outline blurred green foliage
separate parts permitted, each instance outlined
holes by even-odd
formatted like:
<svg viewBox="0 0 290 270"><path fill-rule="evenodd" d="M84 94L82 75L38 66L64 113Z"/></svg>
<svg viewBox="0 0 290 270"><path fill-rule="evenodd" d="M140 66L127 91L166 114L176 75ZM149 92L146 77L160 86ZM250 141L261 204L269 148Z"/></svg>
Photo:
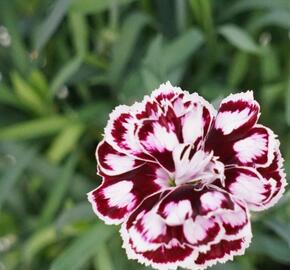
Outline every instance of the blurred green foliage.
<svg viewBox="0 0 290 270"><path fill-rule="evenodd" d="M169 80L174 84L199 93L217 104L220 99L231 92L238 90L253 89L262 109L262 122L272 128L280 137L286 170L290 170L290 0L241 0L237 1L215 0L18 0L0 0L0 9L0 204L0 269L41 269L62 270L93 269L107 270L146 269L136 263L127 260L116 227L106 226L94 216L85 194L100 184L100 178L95 175L96 162L94 156L95 147L102 136L103 129L112 107L120 103L130 104L149 93L162 82ZM237 258L232 262L214 267L215 270L247 270L290 269L290 192L287 193L277 206L264 213L252 215L254 236L253 243L244 256Z"/></svg>

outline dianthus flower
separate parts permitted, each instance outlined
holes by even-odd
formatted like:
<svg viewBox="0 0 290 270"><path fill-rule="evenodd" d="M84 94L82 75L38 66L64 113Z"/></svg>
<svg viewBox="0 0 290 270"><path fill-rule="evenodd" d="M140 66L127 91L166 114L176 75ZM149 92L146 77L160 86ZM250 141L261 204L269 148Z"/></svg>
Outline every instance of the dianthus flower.
<svg viewBox="0 0 290 270"><path fill-rule="evenodd" d="M259 104L254 100L252 91L230 95L222 100L218 110L196 93L191 94L167 83L162 85L149 96L145 96L141 103L136 103L131 106L118 106L111 114L105 130L104 139L98 146L96 153L98 164L98 173L104 180L99 187L87 194L96 214L108 224L121 224L121 235L128 257L158 269L175 269L179 267L190 269L204 269L216 263L232 260L234 255L243 255L250 242L252 237L249 211L261 211L274 205L283 194L286 184L282 158L277 137L269 128L257 123L260 113Z"/></svg>

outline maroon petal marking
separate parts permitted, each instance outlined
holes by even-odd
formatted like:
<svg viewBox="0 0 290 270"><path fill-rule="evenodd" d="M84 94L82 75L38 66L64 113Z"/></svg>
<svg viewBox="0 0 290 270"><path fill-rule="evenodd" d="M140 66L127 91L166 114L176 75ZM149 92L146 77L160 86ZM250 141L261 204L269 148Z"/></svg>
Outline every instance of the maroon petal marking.
<svg viewBox="0 0 290 270"><path fill-rule="evenodd" d="M166 185L166 179L161 179L165 175L162 169L153 164L147 163L129 172L114 176L110 176L100 171L100 173L103 177L103 182L99 187L88 194L88 198L91 203L96 214L108 224L119 224L138 206L143 199L151 194L164 188L162 185Z"/></svg>

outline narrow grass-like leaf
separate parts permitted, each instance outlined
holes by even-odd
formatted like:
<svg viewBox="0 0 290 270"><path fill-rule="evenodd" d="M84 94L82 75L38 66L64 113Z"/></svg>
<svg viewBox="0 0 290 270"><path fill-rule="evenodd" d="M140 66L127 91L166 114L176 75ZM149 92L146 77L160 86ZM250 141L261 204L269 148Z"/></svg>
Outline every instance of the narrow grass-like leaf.
<svg viewBox="0 0 290 270"><path fill-rule="evenodd" d="M48 245L49 245L55 242L57 238L56 233L52 225L39 230L33 234L29 240L25 243L23 250L23 256L24 262L30 264L33 260L33 259L37 254L39 252Z"/></svg>
<svg viewBox="0 0 290 270"><path fill-rule="evenodd" d="M46 224L52 221L53 216L54 216L59 208L62 201L72 180L73 172L74 172L77 160L77 156L74 152L70 157L66 163L61 174L58 178L53 187L50 191L49 195L44 205L40 219L40 224Z"/></svg>
<svg viewBox="0 0 290 270"><path fill-rule="evenodd" d="M242 51L238 51L234 56L231 65L230 63L228 78L228 84L231 89L235 89L244 78L248 70L250 57L249 54L246 53Z"/></svg>
<svg viewBox="0 0 290 270"><path fill-rule="evenodd" d="M70 5L72 0L55 0L53 7L48 15L39 27L36 33L34 47L36 51L40 51L43 48L54 33L64 17Z"/></svg>
<svg viewBox="0 0 290 270"><path fill-rule="evenodd" d="M229 24L227 25L223 25L223 26L219 28L219 33L227 39L227 41L237 48L246 52L253 53L259 53L259 49L258 45L257 45L249 34L241 28L235 25L231 25Z"/></svg>
<svg viewBox="0 0 290 270"><path fill-rule="evenodd" d="M31 148L31 149L21 153L21 154L17 159L15 165L9 167L1 177L0 184L0 210L3 205L3 204L9 196L13 196L13 191L12 193L13 188L22 175L24 170L29 164L35 155L37 151L33 148Z"/></svg>
<svg viewBox="0 0 290 270"><path fill-rule="evenodd" d="M50 270L65 270L69 269L72 270L83 269L84 264L88 262L97 251L97 249L103 246L104 244L115 231L113 227L106 226L102 224L98 224L93 226L79 237L60 254L52 263Z"/></svg>
<svg viewBox="0 0 290 270"><path fill-rule="evenodd" d="M32 120L11 125L12 126L4 127L0 128L0 140L20 140L39 137L49 135L54 133L62 129L72 121L68 118L63 116L52 116L50 117L45 117L34 120Z"/></svg>
<svg viewBox="0 0 290 270"><path fill-rule="evenodd" d="M77 56L73 58L68 62L60 69L55 77L52 81L50 89L51 93L52 96L56 94L56 93L64 84L68 82L71 77L77 72L80 67L82 63L82 57L78 56Z"/></svg>
<svg viewBox="0 0 290 270"><path fill-rule="evenodd" d="M78 55L80 56L84 56L86 54L88 46L88 33L87 24L85 18L86 17L79 12L70 12L69 14L69 18L72 36L73 38L74 46Z"/></svg>
<svg viewBox="0 0 290 270"><path fill-rule="evenodd" d="M179 66L184 64L185 61L189 59L192 54L198 49L199 49L204 39L200 31L196 29L190 29L179 38L165 48L163 56L164 65L167 69L168 72L172 71L174 68L179 67Z"/></svg>
<svg viewBox="0 0 290 270"><path fill-rule="evenodd" d="M29 69L30 65L28 58L28 52L18 27L17 28L18 22L17 24L18 17L14 10L14 6L12 1L0 1L0 8L1 24L4 24L8 28L8 32L10 36L11 42L9 52L12 62L16 68L24 74L26 74Z"/></svg>
<svg viewBox="0 0 290 270"><path fill-rule="evenodd" d="M80 123L73 123L73 124L69 126L64 128L53 141L49 149L48 150L47 156L49 160L55 163L59 163L62 159L74 149L78 142L78 141L84 130L84 125Z"/></svg>
<svg viewBox="0 0 290 270"><path fill-rule="evenodd" d="M290 125L290 108L289 103L290 105L290 77L289 77L286 87L287 87L286 90L285 106L286 119L286 123L287 123L289 127Z"/></svg>
<svg viewBox="0 0 290 270"><path fill-rule="evenodd" d="M110 0L106 1L100 0L73 0L73 3L70 10L78 12L85 14L93 14L101 12L106 10L110 8L111 4ZM118 0L118 5L127 5L131 3L132 2L137 1L135 0Z"/></svg>
<svg viewBox="0 0 290 270"><path fill-rule="evenodd" d="M104 244L102 247L97 250L97 254L96 254L94 262L96 270L100 269L103 270L114 270L114 268L112 264L112 259L106 246Z"/></svg>
<svg viewBox="0 0 290 270"><path fill-rule="evenodd" d="M259 30L266 27L273 26L281 27L287 30L290 28L290 10L284 9L286 10L275 10L267 13L251 21L250 25L251 29L258 30Z"/></svg>
<svg viewBox="0 0 290 270"><path fill-rule="evenodd" d="M290 264L290 259L289 255L290 253L290 249L289 247L284 241L272 236L264 234L258 233L256 233L251 246L250 245L250 249L253 253L260 254L264 254L279 262L283 264Z"/></svg>
<svg viewBox="0 0 290 270"><path fill-rule="evenodd" d="M22 104L28 109L33 111L39 114L45 114L48 110L47 106L44 105L43 101L35 89L30 86L18 73L12 73L11 77L12 81L17 97Z"/></svg>
<svg viewBox="0 0 290 270"><path fill-rule="evenodd" d="M56 219L55 224L56 230L58 231L62 230L62 228L66 226L74 223L80 221L95 219L95 215L93 211L92 210L91 205L86 201L79 203L69 209L67 209Z"/></svg>
<svg viewBox="0 0 290 270"><path fill-rule="evenodd" d="M129 60L139 35L141 31L148 21L148 18L142 14L135 13L137 14L133 14L126 18L126 20L123 25L120 33L119 38L114 49L112 63L109 76L111 81L113 85L116 85L122 77L122 76L125 71L126 66Z"/></svg>
<svg viewBox="0 0 290 270"><path fill-rule="evenodd" d="M290 250L290 220L288 224L284 222L284 223L281 222L275 219L269 219L265 221L266 226L270 228L272 230L282 239L288 244Z"/></svg>
<svg viewBox="0 0 290 270"><path fill-rule="evenodd" d="M227 19L240 13L252 10L269 9L271 10L276 9L290 9L290 2L287 0L274 0L276 1L270 0L239 0L241 1L236 2L232 5L231 5L226 9L222 15L223 19Z"/></svg>

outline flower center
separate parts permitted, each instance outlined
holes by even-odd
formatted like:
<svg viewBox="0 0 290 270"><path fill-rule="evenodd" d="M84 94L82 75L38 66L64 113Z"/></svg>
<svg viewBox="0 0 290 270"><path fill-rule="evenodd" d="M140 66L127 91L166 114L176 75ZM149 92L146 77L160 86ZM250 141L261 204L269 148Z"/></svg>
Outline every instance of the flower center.
<svg viewBox="0 0 290 270"><path fill-rule="evenodd" d="M175 166L175 171L169 181L170 186L177 186L185 184L189 184L198 185L202 187L208 185L217 180L220 180L223 184L224 178L224 164L218 160L218 157L214 156L212 152L206 152L202 150L195 151L190 145L180 145L173 151L173 155Z"/></svg>

